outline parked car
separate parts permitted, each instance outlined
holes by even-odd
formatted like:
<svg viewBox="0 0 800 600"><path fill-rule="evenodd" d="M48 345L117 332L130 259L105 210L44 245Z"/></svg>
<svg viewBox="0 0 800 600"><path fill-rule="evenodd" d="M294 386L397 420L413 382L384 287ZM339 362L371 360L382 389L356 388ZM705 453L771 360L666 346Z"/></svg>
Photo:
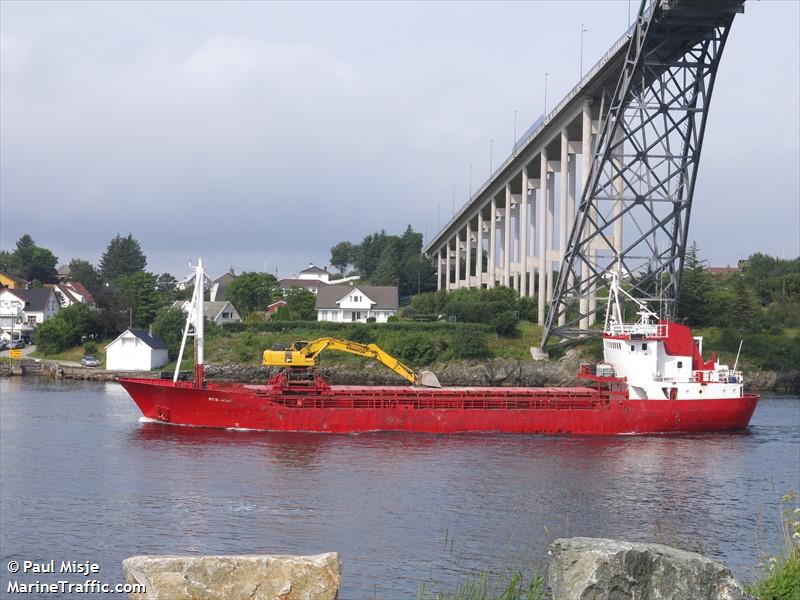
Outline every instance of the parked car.
<svg viewBox="0 0 800 600"><path fill-rule="evenodd" d="M9 344L6 340L2 339L0 341L0 351L6 350L9 348Z"/></svg>
<svg viewBox="0 0 800 600"><path fill-rule="evenodd" d="M33 343L33 339L31 335L29 334L22 334L20 339L28 345L30 345Z"/></svg>
<svg viewBox="0 0 800 600"><path fill-rule="evenodd" d="M12 349L20 349L25 348L26 345L24 341L25 340L19 339L11 342L10 347Z"/></svg>
<svg viewBox="0 0 800 600"><path fill-rule="evenodd" d="M98 359L92 356L86 356L83 357L81 361L81 365L87 367L99 367L101 363Z"/></svg>

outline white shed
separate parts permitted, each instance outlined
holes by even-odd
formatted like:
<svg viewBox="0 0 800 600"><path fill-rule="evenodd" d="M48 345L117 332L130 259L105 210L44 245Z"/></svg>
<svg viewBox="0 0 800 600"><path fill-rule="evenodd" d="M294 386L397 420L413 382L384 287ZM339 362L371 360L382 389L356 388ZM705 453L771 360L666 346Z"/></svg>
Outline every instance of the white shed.
<svg viewBox="0 0 800 600"><path fill-rule="evenodd" d="M148 371L162 366L168 362L168 353L166 343L156 336L150 335L146 330L138 329L128 329L106 346L106 368L110 370L139 370Z"/></svg>

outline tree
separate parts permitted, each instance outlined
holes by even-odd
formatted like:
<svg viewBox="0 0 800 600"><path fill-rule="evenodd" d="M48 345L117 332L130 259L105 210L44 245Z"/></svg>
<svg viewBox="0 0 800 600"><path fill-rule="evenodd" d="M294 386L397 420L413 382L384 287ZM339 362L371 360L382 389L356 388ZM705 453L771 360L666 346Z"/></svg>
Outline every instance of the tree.
<svg viewBox="0 0 800 600"><path fill-rule="evenodd" d="M17 256L12 252L2 250L4 251L0 251L0 270L13 274L18 274L21 270Z"/></svg>
<svg viewBox="0 0 800 600"><path fill-rule="evenodd" d="M157 277L157 287L160 292L166 294L172 294L176 290L177 282L176 278L169 273L163 273Z"/></svg>
<svg viewBox="0 0 800 600"><path fill-rule="evenodd" d="M163 296L158 292L155 274L144 272L139 272L123 276L118 279L119 298L124 309L132 310L132 325L137 328L146 328L153 322L158 311L162 307L164 300Z"/></svg>
<svg viewBox="0 0 800 600"><path fill-rule="evenodd" d="M384 248L376 265L374 272L371 277L372 282L376 285L398 285L400 280L400 257L398 245L394 240L384 245Z"/></svg>
<svg viewBox="0 0 800 600"><path fill-rule="evenodd" d="M146 258L141 249L140 243L129 234L125 238L118 234L111 241L102 256L99 267L101 275L104 281L113 283L122 277L136 273L143 272L147 262Z"/></svg>
<svg viewBox="0 0 800 600"><path fill-rule="evenodd" d="M186 320L186 315L181 309L162 308L157 315L153 324L153 332L164 341L168 348L168 353L171 360L176 359L178 354Z"/></svg>
<svg viewBox="0 0 800 600"><path fill-rule="evenodd" d="M38 349L45 354L54 354L79 344L82 338L98 332L98 326L94 314L86 305L78 303L69 306L61 310L52 318L38 326L36 332L36 341Z"/></svg>
<svg viewBox="0 0 800 600"><path fill-rule="evenodd" d="M306 290L299 288L291 290L285 298L287 304L279 308L273 318L282 321L291 321L300 320L313 321L317 319L315 306L316 302L316 296L312 293Z"/></svg>
<svg viewBox="0 0 800 600"><path fill-rule="evenodd" d="M728 325L739 330L747 330L751 331L759 329L761 324L761 308L753 291L747 287L743 278L740 274L733 278L732 284L733 302L729 307L728 314Z"/></svg>
<svg viewBox="0 0 800 600"><path fill-rule="evenodd" d="M46 283L51 283L57 281L57 273L56 269L57 257L48 249L37 246L29 234L24 234L16 243L16 249L13 254L13 262L19 275L30 281L35 280Z"/></svg>
<svg viewBox="0 0 800 600"><path fill-rule="evenodd" d="M69 276L71 281L75 281L83 285L93 295L98 293L101 286L99 276L93 265L88 261L81 259L73 258L68 265L70 275Z"/></svg>
<svg viewBox="0 0 800 600"><path fill-rule="evenodd" d="M239 313L245 317L251 312L264 309L271 303L273 290L278 282L272 274L253 272L245 272L236 277L227 287L225 291L226 298L232 302Z"/></svg>
<svg viewBox="0 0 800 600"><path fill-rule="evenodd" d="M383 253L388 237L382 229L381 231L365 236L360 245L357 247L355 265L362 277L367 279L371 279L377 267L378 262Z"/></svg>
<svg viewBox="0 0 800 600"><path fill-rule="evenodd" d="M686 320L689 325L707 325L709 315L708 310L707 298L712 286L711 276L704 268L700 260L696 243L693 242L686 254L682 276L680 296L678 304L678 315Z"/></svg>
<svg viewBox="0 0 800 600"><path fill-rule="evenodd" d="M346 241L342 241L333 246L330 251L331 255L330 264L343 274L346 270L347 266L354 262L355 248L352 243Z"/></svg>
<svg viewBox="0 0 800 600"><path fill-rule="evenodd" d="M51 251L45 248L35 247L29 253L29 263L23 267L23 277L29 280L38 280L45 283L53 283L57 281L57 272L56 267L58 259Z"/></svg>

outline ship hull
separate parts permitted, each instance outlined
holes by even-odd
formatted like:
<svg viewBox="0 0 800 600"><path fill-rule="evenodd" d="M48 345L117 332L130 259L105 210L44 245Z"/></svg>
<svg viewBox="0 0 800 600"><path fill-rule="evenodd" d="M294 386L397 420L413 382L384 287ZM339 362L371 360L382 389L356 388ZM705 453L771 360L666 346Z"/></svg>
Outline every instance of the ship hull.
<svg viewBox="0 0 800 600"><path fill-rule="evenodd" d="M331 386L324 391L288 392L268 385L216 384L197 389L191 383L141 379L119 379L120 383L129 393L145 417L164 423L187 426L293 432L358 433L377 431L440 433L496 432L522 434L567 434L600 435L724 431L742 430L748 426L758 400L758 395L747 394L739 398L688 400L632 400L618 394L586 387L562 388L451 388L433 389L402 386Z"/></svg>

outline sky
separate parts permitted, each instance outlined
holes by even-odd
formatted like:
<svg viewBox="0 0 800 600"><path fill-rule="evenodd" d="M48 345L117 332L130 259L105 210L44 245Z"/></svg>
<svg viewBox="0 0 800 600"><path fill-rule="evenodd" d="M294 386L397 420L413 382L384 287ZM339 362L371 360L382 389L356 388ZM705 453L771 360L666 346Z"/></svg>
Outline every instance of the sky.
<svg viewBox="0 0 800 600"><path fill-rule="evenodd" d="M547 71L547 105L553 107L579 80L580 32L583 24L583 66L587 70L625 30L639 3L626 1L423 3L22 2L0 1L0 248L9 250L24 232L58 255L60 265L75 257L97 262L112 237L132 233L148 257L148 270L182 276L200 255L213 277L233 266L238 271L264 270L288 277L310 264L327 265L330 247L342 240L357 242L377 229L400 234L408 223L428 239L467 201L471 164L474 190L489 176L490 156L495 167L510 153L515 131L522 133L543 111ZM757 251L788 259L800 255L800 1L749 1L731 31L715 84L692 210L690 237L713 266L731 264Z"/></svg>

